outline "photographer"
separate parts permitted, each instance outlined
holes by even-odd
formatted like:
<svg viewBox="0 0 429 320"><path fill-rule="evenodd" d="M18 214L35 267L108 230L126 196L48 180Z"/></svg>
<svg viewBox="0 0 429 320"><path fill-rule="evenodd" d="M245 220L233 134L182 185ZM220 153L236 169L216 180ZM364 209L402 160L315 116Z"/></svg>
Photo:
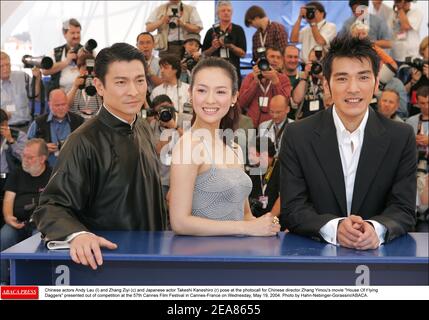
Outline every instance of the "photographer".
<svg viewBox="0 0 429 320"><path fill-rule="evenodd" d="M161 78L164 83L156 87L151 93L150 98L153 101L155 97L164 94L168 96L173 102L173 104L176 110L180 114L184 113L185 109L185 104L189 102L189 85L180 81L181 67L180 60L173 55L168 55L163 58L162 57L159 63L161 72Z"/></svg>
<svg viewBox="0 0 429 320"><path fill-rule="evenodd" d="M63 23L62 31L66 42L64 45L54 48L54 52L52 57L55 63L51 69L43 69L42 71L43 75L50 75L51 79L48 88L48 93L54 89L58 88L62 88L67 92L70 90L76 77L80 74L76 63L78 56L78 52L82 45L80 44L81 38L81 25L76 19L72 18Z"/></svg>
<svg viewBox="0 0 429 320"><path fill-rule="evenodd" d="M391 26L393 34L392 57L397 61L399 66L404 62L406 57L410 56L414 57L418 55L420 39L420 35L419 32L423 17L421 12L417 9L411 8L411 4L412 0L394 0L394 6L393 25Z"/></svg>
<svg viewBox="0 0 429 320"><path fill-rule="evenodd" d="M181 70L180 81L189 84L191 81L191 74L192 70L197 63L200 59L201 55L200 49L201 47L200 38L200 34L190 34L185 38L181 58Z"/></svg>
<svg viewBox="0 0 429 320"><path fill-rule="evenodd" d="M171 100L165 95L156 96L152 102L155 119L150 123L154 134L154 141L156 152L161 161L160 170L161 181L163 192L165 197L169 189L170 171L172 152L173 148L179 139L183 134L183 129L178 126L180 120Z"/></svg>
<svg viewBox="0 0 429 320"><path fill-rule="evenodd" d="M270 20L267 16L263 8L256 6L252 6L246 11L244 20L246 27L250 26L257 29L252 38L252 60L256 61L258 57L257 49L259 48L278 47L282 53L288 42L288 36L287 32L285 28L282 24Z"/></svg>
<svg viewBox="0 0 429 320"><path fill-rule="evenodd" d="M380 47L384 49L388 49L392 47L392 35L387 23L377 16L372 14L368 13L369 0L349 0L349 6L352 12L352 16L347 19L344 23L342 28L340 32L342 34L350 32L351 26L358 21L369 26L368 32L368 36L373 43Z"/></svg>
<svg viewBox="0 0 429 320"><path fill-rule="evenodd" d="M326 52L321 47L317 46L311 50L308 57L308 62L303 65L303 73L298 84L294 89L292 98L295 103L299 105L296 114L296 120L302 119L325 109L325 105L331 104L324 100L330 97L325 96L323 84L324 79L323 77L321 61Z"/></svg>
<svg viewBox="0 0 429 320"><path fill-rule="evenodd" d="M92 118L98 111L102 104L102 98L97 93L93 83L94 71L94 58L93 54L86 53L78 57L77 64L80 74L75 80L71 89L67 94L67 98L70 111L81 116L86 119Z"/></svg>
<svg viewBox="0 0 429 320"><path fill-rule="evenodd" d="M152 32L157 30L155 45L155 49L160 51L159 52L160 59L161 58L168 54L172 54L179 58L182 49L183 41L189 33L199 33L203 28L203 24L195 7L185 4L179 0L170 0L169 2L161 5L154 10L150 15L146 23L146 32Z"/></svg>
<svg viewBox="0 0 429 320"><path fill-rule="evenodd" d="M68 136L84 122L84 118L69 111L69 107L66 94L62 89L55 89L50 92L49 103L50 113L39 116L32 123L28 131L28 138L43 138L47 144L49 155L48 161L51 167L54 167L61 148Z"/></svg>
<svg viewBox="0 0 429 320"><path fill-rule="evenodd" d="M310 51L310 50L317 45L324 47L328 47L330 42L336 35L336 25L325 20L326 14L325 8L321 3L314 1L315 2L310 2L305 6L301 7L299 16L292 29L290 41L302 43L301 59L306 62ZM300 31L301 24L303 17L309 25L304 28Z"/></svg>
<svg viewBox="0 0 429 320"><path fill-rule="evenodd" d="M255 128L261 123L271 119L268 107L271 98L277 95L283 95L288 101L291 93L291 87L289 79L285 74L279 72L283 66L283 60L281 52L278 48L269 47L260 49L258 55L257 62L253 68L253 72L247 75L243 81L238 100L240 106L252 120Z"/></svg>
<svg viewBox="0 0 429 320"><path fill-rule="evenodd" d="M425 86L429 86L429 38L425 37L420 44L419 51L420 56L424 59L415 58L406 60L412 60L406 63L411 65L411 75L410 80L406 83L405 88L409 94L411 107L414 108L413 105L417 104L416 93L419 88ZM415 112L410 112L413 114Z"/></svg>
<svg viewBox="0 0 429 320"><path fill-rule="evenodd" d="M162 84L162 80L160 76L159 58L153 54L153 50L155 45L155 38L151 33L147 32L142 32L137 36L136 47L144 54L148 70L147 71L146 76L148 80L148 91L149 93L158 85Z"/></svg>
<svg viewBox="0 0 429 320"><path fill-rule="evenodd" d="M42 192L48 181L51 173L51 169L46 163L48 152L46 144L42 139L34 139L28 141L25 145L22 156L22 167L11 173L8 178L5 187L5 194L3 206L3 211L4 219L6 223L0 231L1 239L1 251L2 251L26 239L36 232L35 227L31 221L31 216L33 211L37 205L40 193ZM1 284L5 285L9 283L9 260L1 260Z"/></svg>
<svg viewBox="0 0 429 320"><path fill-rule="evenodd" d="M40 69L35 67L32 69L33 77L31 83L28 74L22 71L11 71L10 56L1 50L0 62L1 66L1 109L5 111L8 115L9 121L9 126L20 130L26 132L29 124L32 119L32 111L30 108L30 99L34 99L40 102L40 94L42 86Z"/></svg>
<svg viewBox="0 0 429 320"><path fill-rule="evenodd" d="M256 137L256 145L249 147L249 158L251 167L259 173L257 174L249 174L253 185L252 190L249 196L249 202L252 213L255 217L259 217L269 212L274 216L278 217L280 214L280 199L279 195L280 191L280 168L278 160L275 156L276 153L274 143L267 137Z"/></svg>
<svg viewBox="0 0 429 320"><path fill-rule="evenodd" d="M212 56L221 57L228 60L236 69L239 79L239 87L241 83L240 58L244 57L247 50L247 46L245 34L243 28L239 25L232 23L233 8L230 1L220 0L217 5L217 15L219 23L215 24L207 32L204 39L202 49L204 56Z"/></svg>

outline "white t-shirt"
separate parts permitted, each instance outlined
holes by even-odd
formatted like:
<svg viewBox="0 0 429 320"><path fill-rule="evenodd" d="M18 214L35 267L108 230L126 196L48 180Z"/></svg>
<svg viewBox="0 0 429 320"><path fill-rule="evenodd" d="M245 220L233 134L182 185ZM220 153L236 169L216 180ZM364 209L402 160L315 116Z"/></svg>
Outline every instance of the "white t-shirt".
<svg viewBox="0 0 429 320"><path fill-rule="evenodd" d="M407 13L407 17L412 29L405 32L400 32L400 27L399 20L395 16L392 21L393 25L392 28L394 35L394 39L391 54L394 59L398 61L405 61L405 57L413 56L414 57L419 56L420 37L419 33L422 20L422 13L416 9L412 9Z"/></svg>
<svg viewBox="0 0 429 320"><path fill-rule="evenodd" d="M181 82L179 82L178 85L168 85L162 84L153 89L150 98L152 100L159 95L166 94L172 101L176 110L180 113L183 113L183 103L189 103L189 84Z"/></svg>
<svg viewBox="0 0 429 320"><path fill-rule="evenodd" d="M314 37L310 26L307 26L301 30L299 34L299 42L302 43L301 58L305 63L308 59L308 56L311 49L318 45ZM325 40L327 44L325 48L329 47L330 43L337 33L336 29L336 25L332 23L325 20L321 20L317 25L318 28L321 35Z"/></svg>

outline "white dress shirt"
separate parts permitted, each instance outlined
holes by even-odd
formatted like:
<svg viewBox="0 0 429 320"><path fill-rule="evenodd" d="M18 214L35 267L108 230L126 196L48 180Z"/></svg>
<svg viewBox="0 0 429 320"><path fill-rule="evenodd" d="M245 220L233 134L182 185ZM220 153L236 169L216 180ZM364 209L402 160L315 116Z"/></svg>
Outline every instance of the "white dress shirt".
<svg viewBox="0 0 429 320"><path fill-rule="evenodd" d="M347 215L348 216L359 213L351 213L351 209L355 180L364 138L364 133L367 122L368 121L369 111L367 110L359 126L355 131L351 133L346 129L338 115L334 105L332 113L337 136L339 151L343 170L346 193ZM330 221L321 228L320 231L321 236L328 242L337 245L337 233L338 223L345 218L337 218ZM386 228L378 222L371 220L365 220L372 223L377 234L381 245L384 241L384 237L386 232Z"/></svg>

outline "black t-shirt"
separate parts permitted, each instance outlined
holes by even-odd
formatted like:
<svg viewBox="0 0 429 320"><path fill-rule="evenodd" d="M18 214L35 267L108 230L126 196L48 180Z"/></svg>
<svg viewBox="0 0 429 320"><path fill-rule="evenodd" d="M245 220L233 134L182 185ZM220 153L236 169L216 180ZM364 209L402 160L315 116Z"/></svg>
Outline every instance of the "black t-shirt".
<svg viewBox="0 0 429 320"><path fill-rule="evenodd" d="M268 203L266 208L264 209L259 205L252 205L252 211L253 215L257 217L261 216L266 213L271 211L273 206L275 202L279 196L280 188L280 170L279 161L276 161L273 170L271 177L268 182L264 195L268 197ZM261 175L250 175L253 185L251 193L249 196L249 202L252 204L258 203L254 200L259 200L259 198L262 194ZM264 181L264 176L262 176L262 181Z"/></svg>
<svg viewBox="0 0 429 320"><path fill-rule="evenodd" d="M231 41L231 43L238 47L242 49L246 52L247 50L247 46L245 34L243 28L240 26L232 23L230 31L227 30L228 36ZM214 31L212 27L206 33L202 47L203 52L211 47L214 36ZM236 56L230 49L229 52L229 60L235 67L237 71L239 78L241 74L240 71L240 57ZM213 52L212 56L220 57L220 52L221 48L220 48ZM216 29L217 33L220 33L220 29L218 26Z"/></svg>
<svg viewBox="0 0 429 320"><path fill-rule="evenodd" d="M28 173L24 171L20 168L9 174L8 178L5 185L5 191L10 191L16 193L14 204L14 216L18 218L21 221L26 221L29 219L32 212L35 207L33 204L37 205L39 200L40 193L43 191L49 180L52 170L48 165L44 171L39 177L33 177ZM24 210L25 207L32 210Z"/></svg>

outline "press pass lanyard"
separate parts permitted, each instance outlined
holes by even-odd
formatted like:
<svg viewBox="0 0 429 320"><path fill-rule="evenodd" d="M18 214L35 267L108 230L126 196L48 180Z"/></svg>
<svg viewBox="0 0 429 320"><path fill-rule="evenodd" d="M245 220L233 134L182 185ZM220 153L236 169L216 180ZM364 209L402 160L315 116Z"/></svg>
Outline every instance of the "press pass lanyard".
<svg viewBox="0 0 429 320"><path fill-rule="evenodd" d="M265 196L265 192L272 175L275 164L276 166L277 158L274 158L272 165L268 168L264 178L263 179L261 174L260 176L261 186L262 196Z"/></svg>

